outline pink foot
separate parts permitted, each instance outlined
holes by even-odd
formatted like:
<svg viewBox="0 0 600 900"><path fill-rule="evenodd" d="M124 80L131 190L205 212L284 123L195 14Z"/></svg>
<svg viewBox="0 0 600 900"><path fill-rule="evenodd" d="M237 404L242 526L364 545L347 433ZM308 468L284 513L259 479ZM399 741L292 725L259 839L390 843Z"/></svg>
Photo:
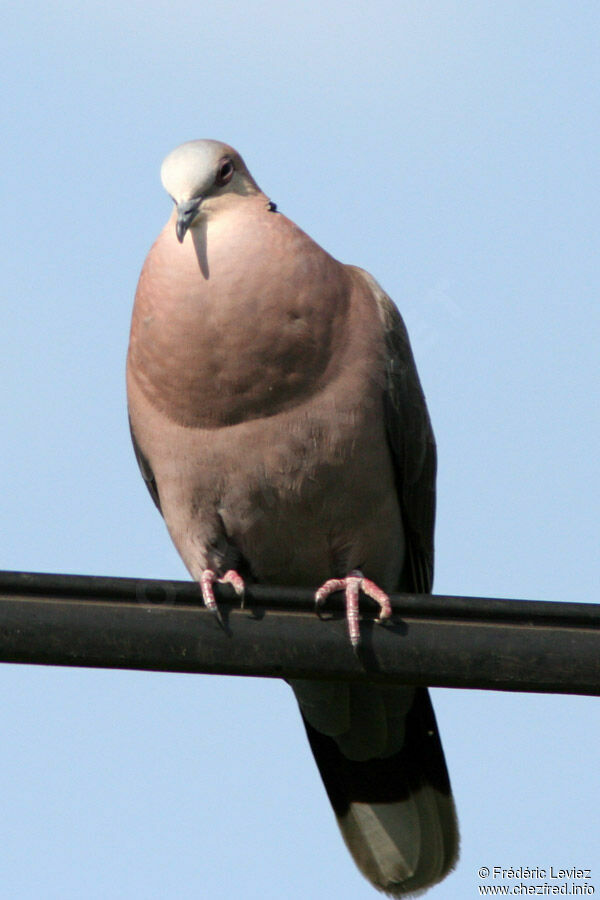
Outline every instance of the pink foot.
<svg viewBox="0 0 600 900"><path fill-rule="evenodd" d="M360 590L377 602L380 607L379 621L387 619L392 615L391 604L388 595L373 582L363 576L361 570L353 570L344 578L327 580L318 590L315 595L316 606L321 606L329 595L338 591L345 591L346 614L349 636L353 649L357 648L360 642L359 613L359 594Z"/></svg>
<svg viewBox="0 0 600 900"><path fill-rule="evenodd" d="M243 604L245 589L244 581L240 575L234 570L229 570L220 578L214 570L207 569L202 572L199 582L203 600L206 607L216 615L218 619L222 622L222 618L215 599L212 585L216 582L222 584L229 583L233 586L235 592L241 599Z"/></svg>

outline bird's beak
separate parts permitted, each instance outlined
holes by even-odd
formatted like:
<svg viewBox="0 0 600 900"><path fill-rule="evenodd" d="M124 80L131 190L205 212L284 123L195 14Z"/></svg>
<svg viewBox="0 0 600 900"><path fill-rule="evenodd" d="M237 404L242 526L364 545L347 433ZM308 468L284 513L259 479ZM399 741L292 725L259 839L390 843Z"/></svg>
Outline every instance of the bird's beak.
<svg viewBox="0 0 600 900"><path fill-rule="evenodd" d="M189 200L183 201L177 205L177 212L176 233L178 241L182 243L187 232L197 215L203 199L202 197L196 197Z"/></svg>

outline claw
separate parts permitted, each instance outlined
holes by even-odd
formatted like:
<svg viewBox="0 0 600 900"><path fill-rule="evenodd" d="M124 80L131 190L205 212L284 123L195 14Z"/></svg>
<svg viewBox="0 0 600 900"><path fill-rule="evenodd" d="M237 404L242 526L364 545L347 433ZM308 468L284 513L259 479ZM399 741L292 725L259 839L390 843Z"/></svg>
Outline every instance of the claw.
<svg viewBox="0 0 600 900"><path fill-rule="evenodd" d="M200 576L199 583L205 607L215 614L219 622L223 625L223 620L214 596L213 585L215 582L223 584L227 583L231 584L235 592L240 597L243 607L243 602L245 590L245 585L241 576L234 570L228 570L223 577L219 577L215 571L210 569L205 569Z"/></svg>
<svg viewBox="0 0 600 900"><path fill-rule="evenodd" d="M345 578L329 579L318 589L315 595L315 602L317 606L321 606L329 595L338 591L345 591L346 617L350 641L354 650L359 646L360 640L359 613L359 596L360 590L375 601L380 606L379 622L391 617L392 611L388 595L372 581L364 577L360 570L352 570Z"/></svg>
<svg viewBox="0 0 600 900"><path fill-rule="evenodd" d="M227 583L231 584L236 594L240 599L242 609L244 605L245 589L245 584L243 578L234 570L228 570L222 578L217 580L221 583Z"/></svg>

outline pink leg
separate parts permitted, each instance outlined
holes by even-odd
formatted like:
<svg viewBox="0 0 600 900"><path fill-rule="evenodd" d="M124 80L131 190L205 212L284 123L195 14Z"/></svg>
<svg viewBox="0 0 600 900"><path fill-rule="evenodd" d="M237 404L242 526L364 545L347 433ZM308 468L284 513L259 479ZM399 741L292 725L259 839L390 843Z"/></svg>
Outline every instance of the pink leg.
<svg viewBox="0 0 600 900"><path fill-rule="evenodd" d="M391 604L388 595L372 581L364 577L360 570L352 570L346 578L332 579L325 582L317 591L315 595L316 606L321 606L329 595L338 591L345 591L346 615L349 635L352 646L355 650L360 642L359 613L359 594L360 590L377 602L380 607L380 613L378 619L381 621L389 618L392 614Z"/></svg>
<svg viewBox="0 0 600 900"><path fill-rule="evenodd" d="M235 592L241 599L243 604L245 588L244 582L241 576L234 570L228 570L223 577L219 577L214 570L207 569L202 572L199 582L203 600L206 607L215 614L220 621L222 621L220 613L214 596L213 587L213 583L230 583L233 587Z"/></svg>

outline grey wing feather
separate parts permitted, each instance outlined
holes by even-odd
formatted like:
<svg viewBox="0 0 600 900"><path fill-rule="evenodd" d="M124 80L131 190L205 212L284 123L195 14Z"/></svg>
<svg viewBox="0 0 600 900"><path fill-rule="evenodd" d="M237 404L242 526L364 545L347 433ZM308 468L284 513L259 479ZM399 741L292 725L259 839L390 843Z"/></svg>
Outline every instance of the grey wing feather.
<svg viewBox="0 0 600 900"><path fill-rule="evenodd" d="M371 276L361 271L373 292L384 328L386 347L386 380L384 392L384 407L386 430L392 454L406 537L407 559L400 589L417 593L428 593L432 590L434 563L435 485L437 461L435 440L426 404L405 325L394 303Z"/></svg>
<svg viewBox="0 0 600 900"><path fill-rule="evenodd" d="M407 543L408 565L405 569L408 583L401 585L405 590L426 593L432 590L434 563L435 487L437 461L435 440L426 404L404 322L390 298L382 292L376 298L384 323L387 348L387 383L385 395L386 430L392 451L399 489Z"/></svg>
<svg viewBox="0 0 600 900"><path fill-rule="evenodd" d="M158 489L154 474L147 459L141 450L138 443L130 420L129 425L131 438L137 462L141 473L147 488L158 510L162 513Z"/></svg>

